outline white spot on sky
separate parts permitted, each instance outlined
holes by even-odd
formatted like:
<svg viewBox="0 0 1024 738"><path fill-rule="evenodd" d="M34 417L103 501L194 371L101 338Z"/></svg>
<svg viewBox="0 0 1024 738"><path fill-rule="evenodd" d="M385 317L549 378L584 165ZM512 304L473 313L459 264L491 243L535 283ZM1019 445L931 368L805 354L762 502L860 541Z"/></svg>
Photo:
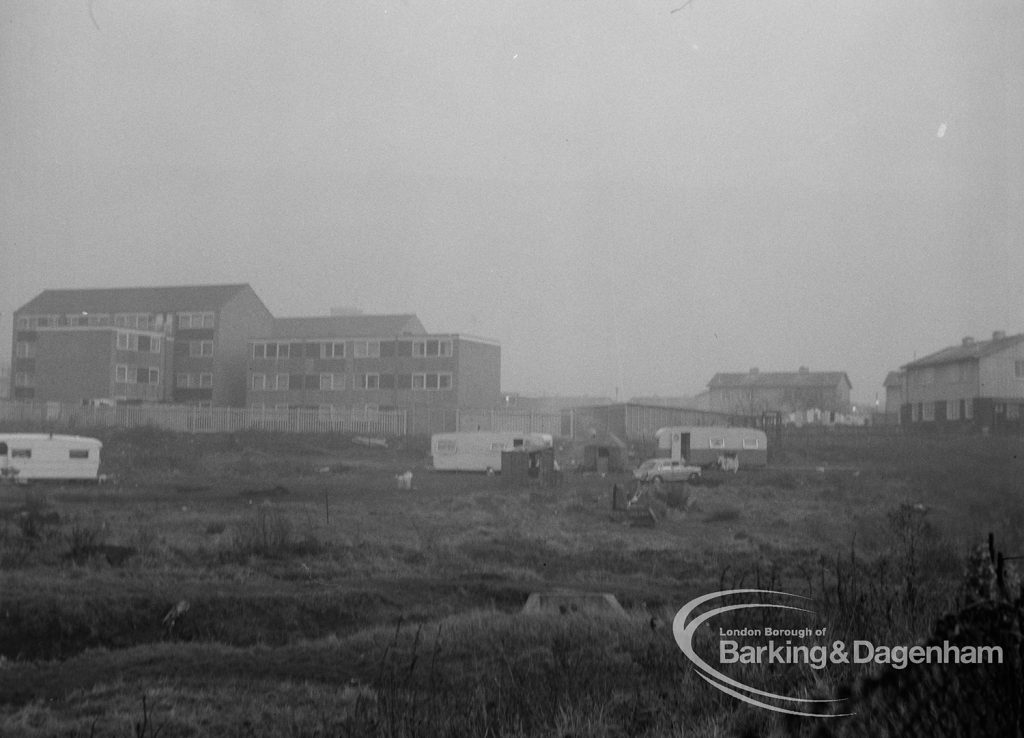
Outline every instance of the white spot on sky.
<svg viewBox="0 0 1024 738"><path fill-rule="evenodd" d="M943 122L939 127L936 134L937 138L943 138L945 134L947 129L947 125Z"/></svg>
<svg viewBox="0 0 1024 738"><path fill-rule="evenodd" d="M518 53L514 53L512 59L513 57L513 61L514 60L518 59Z"/></svg>

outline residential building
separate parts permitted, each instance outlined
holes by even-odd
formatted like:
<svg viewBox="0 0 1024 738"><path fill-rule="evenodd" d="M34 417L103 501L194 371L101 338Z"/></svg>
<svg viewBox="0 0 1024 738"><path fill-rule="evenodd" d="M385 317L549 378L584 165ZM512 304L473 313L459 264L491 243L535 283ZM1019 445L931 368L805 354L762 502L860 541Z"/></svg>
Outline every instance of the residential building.
<svg viewBox="0 0 1024 738"><path fill-rule="evenodd" d="M75 402L105 399L133 402L169 402L208 405L242 405L245 399L249 336L268 333L274 318L248 284L221 285L45 290L14 313L12 382L11 399Z"/></svg>
<svg viewBox="0 0 1024 738"><path fill-rule="evenodd" d="M710 410L715 412L757 415L767 412L787 414L816 410L829 414L848 412L850 407L850 393L852 386L846 373L841 371L812 372L805 366L794 372L762 372L756 367L745 373L717 373L708 384L708 401Z"/></svg>
<svg viewBox="0 0 1024 738"><path fill-rule="evenodd" d="M493 340L446 333L428 333L415 315L334 315L333 316L274 319L270 332L249 339L247 405L255 410L316 409L327 415L357 415L396 409L410 411L410 433L455 429L457 411L462 408L493 408L500 403L500 345Z"/></svg>
<svg viewBox="0 0 1024 738"><path fill-rule="evenodd" d="M978 341L971 337L964 337L960 344L945 348L900 367L905 375L905 399L901 411L901 424L918 424L968 423L992 429L1021 428L1024 411L1024 334L1008 336L1002 331L995 331L989 340Z"/></svg>

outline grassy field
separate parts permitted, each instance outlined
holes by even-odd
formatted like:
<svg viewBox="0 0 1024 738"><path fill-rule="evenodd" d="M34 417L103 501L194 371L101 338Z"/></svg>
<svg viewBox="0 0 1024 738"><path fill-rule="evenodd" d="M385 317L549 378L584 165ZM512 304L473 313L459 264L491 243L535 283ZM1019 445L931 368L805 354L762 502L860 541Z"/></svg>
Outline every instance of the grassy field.
<svg viewBox="0 0 1024 738"><path fill-rule="evenodd" d="M747 708L698 679L673 641L669 625L676 610L692 597L732 586L776 589L812 597L820 619L837 635L908 644L927 636L936 617L955 606L967 551L992 532L1007 554L1024 554L1024 502L1018 492L1024 466L1020 439L810 434L783 438L768 469L713 476L691 489L686 505L668 509L655 528L634 528L611 509L612 485L629 477L568 474L559 489L509 489L498 476L432 473L422 438L385 449L365 448L344 437L255 434L190 436L143 430L103 433L105 485L0 486L0 735L50 736L335 735L428 736L696 736L809 734L811 725L780 722L773 713ZM529 593L564 589L613 592L628 613L519 614ZM794 696L820 695L858 671L750 667L745 677ZM414 490L398 490L394 475L414 472Z"/></svg>

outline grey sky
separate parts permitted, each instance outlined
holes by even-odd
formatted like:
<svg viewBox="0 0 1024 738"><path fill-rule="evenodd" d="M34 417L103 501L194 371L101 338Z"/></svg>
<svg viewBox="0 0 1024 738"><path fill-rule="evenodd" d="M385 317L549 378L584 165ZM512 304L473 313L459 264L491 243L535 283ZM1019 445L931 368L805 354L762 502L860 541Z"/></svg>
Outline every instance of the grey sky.
<svg viewBox="0 0 1024 738"><path fill-rule="evenodd" d="M677 13L680 2L604 0L305 2L181 0L158 2L5 0L0 6L0 326L8 356L11 312L43 289L248 281L277 316L323 314L334 304L355 304L371 312L416 312L429 330L480 334L501 340L505 389L613 395L696 393L717 371L812 369L849 371L857 401L873 401L887 370L969 335L1024 331L1024 1L696 0Z"/></svg>

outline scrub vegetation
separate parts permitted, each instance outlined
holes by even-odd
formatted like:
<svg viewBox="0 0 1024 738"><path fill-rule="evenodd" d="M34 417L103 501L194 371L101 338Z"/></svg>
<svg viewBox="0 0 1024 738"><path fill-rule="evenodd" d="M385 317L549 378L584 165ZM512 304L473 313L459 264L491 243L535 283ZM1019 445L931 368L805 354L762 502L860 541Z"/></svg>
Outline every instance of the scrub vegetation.
<svg viewBox="0 0 1024 738"><path fill-rule="evenodd" d="M897 435L891 432L791 432L776 441L770 468L715 475L689 489L685 505L666 506L656 528L637 528L611 509L612 484L628 484L629 477L568 474L558 489L509 489L499 476L431 473L426 439L409 439L386 449L361 447L348 437L272 434L182 435L153 430L102 432L104 485L0 486L0 734L34 736L358 736L738 736L810 734L815 720L785 721L774 713L747 707L703 682L677 647L670 628L675 611L693 597L730 587L772 589L809 597L814 617L757 610L725 613L697 640L710 655L717 646L717 628L827 626L832 638L910 645L927 637L938 617L957 606L968 551L992 532L1007 555L1024 555L1024 500L1017 493L1024 469L1020 439ZM780 694L818 697L866 672L864 666L735 665L734 677ZM628 613L519 613L529 593L563 588L612 592ZM397 489L395 474L413 471L413 490Z"/></svg>

